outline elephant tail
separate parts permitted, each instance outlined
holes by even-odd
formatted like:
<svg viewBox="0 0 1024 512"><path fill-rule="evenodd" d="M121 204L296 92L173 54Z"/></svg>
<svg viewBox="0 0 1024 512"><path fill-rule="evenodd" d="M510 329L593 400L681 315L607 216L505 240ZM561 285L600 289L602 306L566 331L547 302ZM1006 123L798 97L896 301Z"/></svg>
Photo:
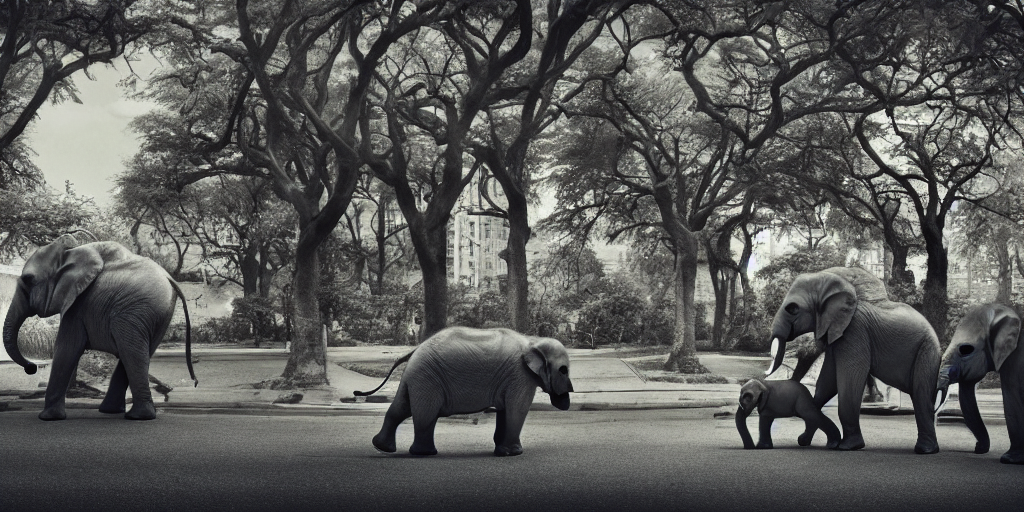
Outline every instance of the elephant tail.
<svg viewBox="0 0 1024 512"><path fill-rule="evenodd" d="M354 396L368 396L373 394L382 388L386 383L396 368L400 365L408 361L415 350L414 350L399 358L394 364L380 385L376 388L370 391L353 391Z"/></svg>
<svg viewBox="0 0 1024 512"><path fill-rule="evenodd" d="M187 301L183 293L178 284L171 278L168 279L181 301L185 318L186 361L190 376L194 383L194 387L198 387L198 381L194 373L191 350L191 328L190 319L187 306Z"/></svg>

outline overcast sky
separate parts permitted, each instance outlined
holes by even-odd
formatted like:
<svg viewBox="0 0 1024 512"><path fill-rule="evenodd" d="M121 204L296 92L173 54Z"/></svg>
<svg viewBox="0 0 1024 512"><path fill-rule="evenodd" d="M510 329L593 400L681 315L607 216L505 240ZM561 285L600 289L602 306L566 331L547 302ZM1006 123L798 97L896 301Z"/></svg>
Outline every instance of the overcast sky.
<svg viewBox="0 0 1024 512"><path fill-rule="evenodd" d="M79 89L82 104L67 102L58 105L46 104L38 110L38 117L27 134L30 147L37 153L35 161L50 186L59 191L63 190L65 181L70 180L77 193L94 197L98 205L105 206L110 203L114 176L124 170L123 162L131 158L138 149L138 141L127 127L130 120L150 109L147 104L124 98L125 90L116 84L127 75L127 65L121 60L113 66L95 65L89 69L96 81L89 80L83 73L75 74L74 79ZM144 77L149 75L136 64L135 69Z"/></svg>

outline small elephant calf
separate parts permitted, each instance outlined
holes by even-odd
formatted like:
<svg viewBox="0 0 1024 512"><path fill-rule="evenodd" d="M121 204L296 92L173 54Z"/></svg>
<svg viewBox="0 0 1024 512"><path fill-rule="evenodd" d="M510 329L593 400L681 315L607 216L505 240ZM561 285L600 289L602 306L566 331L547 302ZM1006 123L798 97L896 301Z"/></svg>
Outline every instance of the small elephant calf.
<svg viewBox="0 0 1024 512"><path fill-rule="evenodd" d="M415 455L433 455L437 453L434 443L434 429L438 418L458 414L475 413L492 407L497 410L494 455L513 456L523 453L520 434L538 387L550 396L551 404L561 410L568 410L573 389L569 374L569 359L565 347L555 339L525 336L509 329L474 329L463 327L451 327L436 333L409 354L398 359L390 371L403 363L408 362L394 399L386 414L380 431L372 440L373 446L383 452L396 452L396 428L405 420L412 416L415 439L409 451ZM368 392L356 391L355 396L367 396L379 390L390 376L390 372L378 388Z"/></svg>
<svg viewBox="0 0 1024 512"><path fill-rule="evenodd" d="M736 424L745 448L773 449L770 429L775 418L798 416L805 421L806 431L798 437L799 446L809 446L815 433L819 428L827 435L827 448L834 449L842 438L836 425L814 405L810 392L803 384L792 380L763 381L752 378L742 386L736 418ZM754 444L746 424L746 419L756 406L759 414L759 442Z"/></svg>

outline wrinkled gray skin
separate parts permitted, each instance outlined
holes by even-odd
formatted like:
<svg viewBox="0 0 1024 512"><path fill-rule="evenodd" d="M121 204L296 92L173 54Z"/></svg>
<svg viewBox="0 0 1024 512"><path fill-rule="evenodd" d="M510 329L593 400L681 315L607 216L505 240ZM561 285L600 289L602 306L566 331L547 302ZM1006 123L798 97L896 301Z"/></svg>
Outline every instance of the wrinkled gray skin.
<svg viewBox="0 0 1024 512"><path fill-rule="evenodd" d="M941 351L936 334L926 319L910 306L875 296L871 301L858 299L858 289L884 289L879 280L864 269L839 267L816 273L802 274L796 278L774 319L772 337L779 342L773 345L773 360L768 375L780 367L785 351L785 343L804 333L811 332L825 343L825 358L816 383L814 405L819 408L838 394L839 417L843 428L843 438L836 448L840 450L856 450L864 447L859 418L864 386L869 374L910 395L913 402L918 432L915 452L922 454L938 453L939 449L935 433L935 410L934 399Z"/></svg>
<svg viewBox="0 0 1024 512"><path fill-rule="evenodd" d="M437 419L455 414L475 413L492 407L497 410L494 454L499 456L520 455L523 451L520 434L538 386L549 395L552 405L566 411L570 404L569 393L573 390L569 375L569 357L563 345L554 339L525 336L508 329L477 329L461 327L443 329L425 341L410 354L398 360L395 367L407 359L408 363L395 397L385 416L381 430L372 440L374 447L384 452L396 452L395 436L398 425L411 416L413 420L414 441L409 451L415 455L433 455L437 453L433 435ZM357 396L370 394L374 392L356 392Z"/></svg>
<svg viewBox="0 0 1024 512"><path fill-rule="evenodd" d="M828 438L826 448L835 448L842 436L833 421L823 414L820 408L815 407L811 394L803 384L792 380L766 381L752 379L743 385L740 392L739 407L736 413L736 425L741 437L745 449L773 449L773 442L771 436L771 426L776 418L799 417L805 421L805 432L798 437L798 445L809 446L817 430L822 430ZM746 424L747 418L756 407L759 414L759 442L754 444Z"/></svg>
<svg viewBox="0 0 1024 512"><path fill-rule="evenodd" d="M18 345L18 332L25 319L34 315L45 317L61 314L43 410L38 417L43 420L61 420L66 418L65 397L81 356L86 349L98 350L118 356L119 361L111 378L107 393L99 408L103 413L124 413L126 408L126 390L132 388L133 405L124 418L143 420L154 419L156 414L148 383L150 357L156 349L168 327L173 314L178 287L164 269L150 259L136 255L116 242L96 242L73 247L74 243L64 237L40 248L27 259L4 324L2 340L9 355L31 375L38 368L21 355ZM186 312L186 351L190 352L187 309Z"/></svg>
<svg viewBox="0 0 1024 512"><path fill-rule="evenodd" d="M943 356L939 372L938 388L942 398L946 396L950 384L959 383L959 400L966 424L977 439L975 453L982 454L988 452L990 445L989 436L979 411L975 391L977 385L988 372L997 371L1000 375L1006 425L1010 440L1010 449L1000 457L1000 462L1011 464L1024 464L1024 344L1020 341L1024 334L1021 329L1021 316L1011 308L997 304L987 304L971 308L961 320L957 327L950 344Z"/></svg>

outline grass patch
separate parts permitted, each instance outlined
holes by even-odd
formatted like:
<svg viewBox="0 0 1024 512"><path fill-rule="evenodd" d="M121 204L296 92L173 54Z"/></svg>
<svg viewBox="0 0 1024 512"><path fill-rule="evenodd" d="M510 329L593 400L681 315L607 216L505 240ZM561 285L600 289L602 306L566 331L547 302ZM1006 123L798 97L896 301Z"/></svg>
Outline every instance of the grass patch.
<svg viewBox="0 0 1024 512"><path fill-rule="evenodd" d="M670 372L653 372L644 374L648 381L661 382L667 382L693 384L728 384L731 382L728 378L715 374L710 373L704 374L681 374Z"/></svg>
<svg viewBox="0 0 1024 512"><path fill-rule="evenodd" d="M663 370L666 358L651 358L627 362L631 366L648 381L681 383L694 384L727 384L731 382L729 379L723 376L711 373L691 374L685 374Z"/></svg>
<svg viewBox="0 0 1024 512"><path fill-rule="evenodd" d="M380 378L382 379L387 376L388 372L392 367L394 363L336 363L340 366L348 370L370 377ZM392 379L400 379L406 366L402 365L393 372Z"/></svg>
<svg viewBox="0 0 1024 512"><path fill-rule="evenodd" d="M646 346L624 345L623 346L615 347L615 351L619 353L620 357L641 357L657 355L666 355L670 352L672 347L669 345L650 345Z"/></svg>

